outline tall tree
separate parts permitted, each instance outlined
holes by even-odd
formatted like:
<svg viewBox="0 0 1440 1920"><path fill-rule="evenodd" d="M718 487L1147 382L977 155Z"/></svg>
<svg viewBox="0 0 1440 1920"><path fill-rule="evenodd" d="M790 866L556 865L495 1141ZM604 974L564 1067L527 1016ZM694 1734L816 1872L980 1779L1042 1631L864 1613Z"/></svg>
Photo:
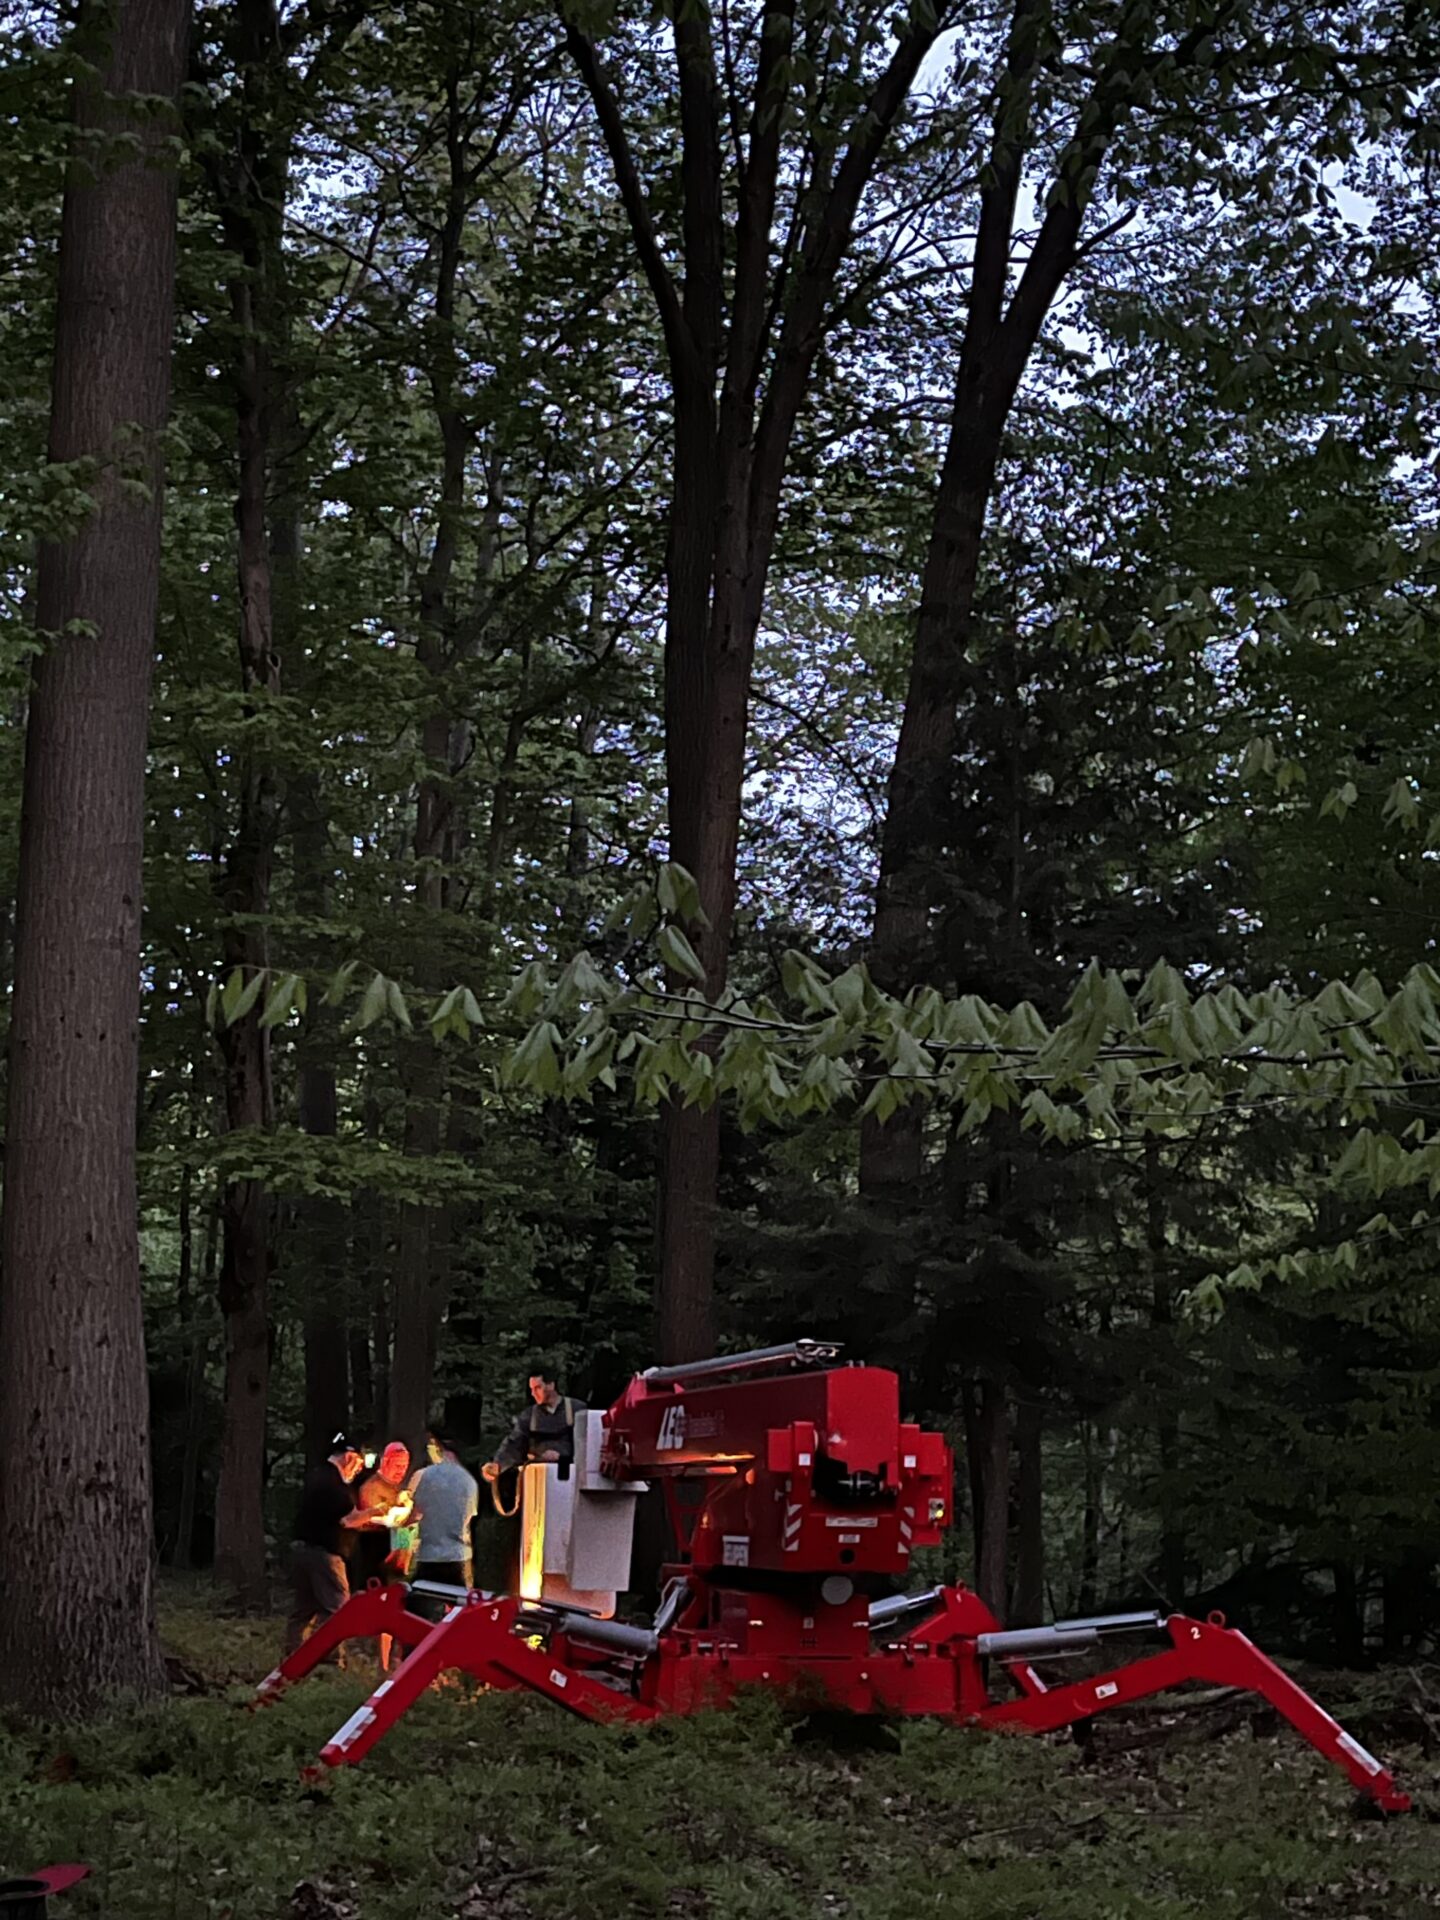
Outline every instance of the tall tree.
<svg viewBox="0 0 1440 1920"><path fill-rule="evenodd" d="M450 47L433 137L446 155L438 216L428 235L434 260L427 381L441 456L434 536L418 582L415 658L433 688L418 731L424 770L418 782L413 843L415 909L434 925L457 905L456 863L468 833L459 782L474 749L472 726L446 682L483 633L496 547L491 530L499 479L492 462L480 523L477 574L470 586L477 615L464 635L457 617L455 579L466 529L467 487L481 421L481 404L467 389L457 296L462 292L465 231L493 184L489 174L511 158L506 145L535 82L518 40L508 46L509 63L481 52L480 15L442 7L437 19ZM390 1425L418 1458L428 1417L439 1319L445 1302L450 1222L444 1211L422 1201L401 1211L395 1293L395 1336L390 1398ZM407 1093L405 1153L427 1159L438 1153L445 1130L445 1074L441 1052L429 1034L405 1048ZM438 988L431 958L412 969L423 988Z"/></svg>
<svg viewBox="0 0 1440 1920"><path fill-rule="evenodd" d="M239 675L245 731L236 754L235 820L216 880L221 906L228 1017L220 1029L227 1129L251 1135L266 1133L274 1124L272 1048L264 994L269 962L268 922L284 792L283 772L270 724L281 683L281 643L294 635L300 534L294 484L277 482L279 460L297 455L297 393L289 359L293 330L290 272L283 239L291 197L295 134L320 97L323 68L343 46L362 9L344 3L283 17L276 0L242 0L221 23L221 59L235 83L232 112L221 111L207 147L211 185L228 253L235 425ZM217 1514L216 1574L221 1583L259 1605L268 1597L263 1506L264 1456L272 1332L268 1296L273 1260L271 1202L264 1178L252 1168L224 1185L220 1298L226 1326L226 1375ZM306 1086L308 1121L319 1119L326 1095L311 1083Z"/></svg>
<svg viewBox="0 0 1440 1920"><path fill-rule="evenodd" d="M834 296L863 198L949 8L917 5L897 41L869 8L852 24L789 0L719 13L702 1L669 7L680 149L678 271L662 234L656 187L647 188L616 84L577 10L566 12L567 44L589 93L662 326L673 419L664 648L664 711L671 857L695 877L699 910L686 916L706 991L717 997L726 983L736 899L736 865L753 665L792 443L823 343L836 320ZM693 1357L713 1347L714 1214L720 1161L719 1113L713 1104L671 1102L662 1109L658 1265L658 1350L668 1361Z"/></svg>
<svg viewBox="0 0 1440 1920"><path fill-rule="evenodd" d="M232 1131L263 1132L273 1124L271 1047L260 1001L268 959L267 921L281 790L263 723L265 703L279 691L269 527L270 487L279 404L277 363L283 356L286 315L286 273L281 242L289 184L293 115L287 111L285 57L274 0L242 0L231 23L231 57L239 77L239 109L229 152L215 151L210 167L226 241L232 255L229 292L234 326L234 389L238 472L236 502L240 680L250 724L238 760L238 806L232 836L216 880L224 913L223 949L237 1015L221 1028L227 1127ZM267 1296L271 1263L270 1202L264 1180L252 1172L226 1183L222 1198L223 1237L219 1286L225 1329L226 1376L217 1509L216 1575L222 1584L259 1605L267 1595L266 1542L261 1501L271 1338Z"/></svg>
<svg viewBox="0 0 1440 1920"><path fill-rule="evenodd" d="M1309 146L1297 130L1333 159L1352 154L1362 116L1372 134L1409 116L1413 78L1425 72L1423 54L1411 61L1395 16L1396 40L1387 46L1374 8L1335 9L1326 56L1318 61L1287 7L1264 0L1204 0L1200 6L1141 0L1112 9L1081 0L1013 0L993 73L993 128L980 176L967 301L900 730L890 775L871 948L874 975L886 989L903 993L932 972L933 858L968 659L977 636L976 599L1012 412L1048 324L1086 257L1135 220L1152 246L1168 193L1206 190L1216 205L1249 200L1257 218L1283 189L1298 209L1310 205ZM919 1107L911 1102L886 1126L867 1118L862 1137L862 1182L872 1194L902 1194L920 1175L922 1148ZM1023 227L1027 199L1040 209L1033 232ZM1287 102L1282 115L1263 104L1273 95Z"/></svg>
<svg viewBox="0 0 1440 1920"><path fill-rule="evenodd" d="M164 1680L153 1620L150 1467L135 1188L135 1129L145 755L160 564L164 435L169 399L175 244L175 121L155 108L176 101L185 63L189 0L85 1L76 24L73 145L62 223L49 460L89 496L74 525L45 542L39 558L36 622L41 639L27 721L0 1300L0 1437L12 1476L0 1546L0 1694L25 1710L73 1715L93 1711L118 1690L152 1694Z"/></svg>

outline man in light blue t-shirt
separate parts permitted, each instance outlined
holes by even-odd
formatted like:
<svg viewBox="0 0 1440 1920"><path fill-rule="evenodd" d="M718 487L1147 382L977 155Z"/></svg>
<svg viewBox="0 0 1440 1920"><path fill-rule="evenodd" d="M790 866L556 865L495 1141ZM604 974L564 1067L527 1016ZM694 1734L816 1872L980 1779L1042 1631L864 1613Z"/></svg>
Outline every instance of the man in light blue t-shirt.
<svg viewBox="0 0 1440 1920"><path fill-rule="evenodd" d="M430 1463L410 1481L414 1497L413 1523L418 1526L419 1540L412 1578L470 1588L473 1568L471 1526L478 1512L478 1486L474 1477L461 1465L451 1444L443 1436L427 1435L427 1455Z"/></svg>

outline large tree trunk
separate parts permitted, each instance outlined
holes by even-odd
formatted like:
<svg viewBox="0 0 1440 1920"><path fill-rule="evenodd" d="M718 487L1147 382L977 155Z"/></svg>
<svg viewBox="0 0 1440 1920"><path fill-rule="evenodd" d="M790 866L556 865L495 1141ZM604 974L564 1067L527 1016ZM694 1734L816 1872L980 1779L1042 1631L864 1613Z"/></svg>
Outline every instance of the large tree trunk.
<svg viewBox="0 0 1440 1920"><path fill-rule="evenodd" d="M1357 1668L1363 1665L1366 1657L1365 1612L1363 1585L1355 1564L1348 1561L1336 1561L1333 1566L1334 1591L1333 1612L1335 1649L1338 1660L1347 1667Z"/></svg>
<svg viewBox="0 0 1440 1920"><path fill-rule="evenodd" d="M347 1225L343 1203L327 1196L309 1196L297 1203L298 1251L302 1265L301 1306L304 1350L304 1440L307 1463L314 1464L327 1457L334 1435L346 1427L350 1417L350 1360L344 1274ZM309 770L295 774L290 784L297 903L305 914L322 921L329 907L329 834L318 775ZM299 1047L297 1109L301 1130L314 1139L334 1140L338 1129L338 1093L331 1038L318 1009L309 1014ZM277 564L298 558L298 530L292 522L282 541L272 541L272 558ZM277 610L293 596L277 594ZM288 583L283 572L277 571L277 586ZM282 618L282 626L293 632L293 622Z"/></svg>
<svg viewBox="0 0 1440 1920"><path fill-rule="evenodd" d="M1185 1599L1188 1544L1183 1512L1176 1499L1175 1486L1181 1463L1181 1428L1175 1384L1175 1354L1168 1344L1160 1362L1165 1371L1160 1384L1157 1434L1161 1479L1161 1534L1158 1571L1161 1595L1177 1609ZM1152 1324L1173 1344L1174 1290L1166 1265L1167 1236L1164 1197L1164 1169L1157 1141L1147 1140L1144 1150L1144 1173L1146 1208L1146 1240L1151 1272Z"/></svg>
<svg viewBox="0 0 1440 1920"><path fill-rule="evenodd" d="M177 1528L176 1567L189 1568L194 1562L194 1540L206 1400L205 1386L210 1344L208 1330L198 1318L192 1333L186 1387L186 1421ZM215 1289L220 1232L218 1193L210 1206L202 1271L202 1282L207 1299Z"/></svg>
<svg viewBox="0 0 1440 1920"><path fill-rule="evenodd" d="M436 339L429 383L442 454L436 535L421 584L416 659L436 683L435 705L421 725L421 751L426 770L418 786L414 839L416 912L437 917L448 905L445 872L456 829L451 757L455 726L438 689L452 663L451 592L465 508L467 462L474 436L462 408L461 365L455 331L455 302L463 233L475 186L470 150L473 125L462 106L459 60L446 76L444 130L448 167L446 214L438 237L435 300ZM444 1256L447 1225L443 1210L427 1204L402 1204L395 1289L394 1348L389 1390L390 1431L420 1457L430 1408L437 1302L443 1295L435 1269ZM443 1131L445 1066L437 1043L427 1034L402 1046L406 1101L404 1148L406 1155L428 1160L438 1153ZM426 976L417 983L431 989L439 983Z"/></svg>
<svg viewBox="0 0 1440 1920"><path fill-rule="evenodd" d="M1040 1624L1045 1610L1043 1407L1033 1396L1017 1400L1015 1434L1017 1463L1016 1486L1016 1544L1013 1595L1008 1624L1018 1626Z"/></svg>
<svg viewBox="0 0 1440 1920"><path fill-rule="evenodd" d="M75 123L85 157L72 163L63 208L50 461L98 460L91 513L74 535L41 548L36 623L48 642L36 665L29 714L21 834L0 1299L0 1450L6 1462L7 1500L0 1536L0 1698L28 1713L70 1718L95 1712L119 1690L150 1696L165 1684L153 1618L153 1523L134 1164L144 776L163 507L162 438L169 402L176 191L167 120L132 99L175 101L186 59L187 0L118 0L108 41L95 42L104 10L83 4L76 38L88 57L75 78Z"/></svg>
<svg viewBox="0 0 1440 1920"><path fill-rule="evenodd" d="M286 80L275 0L240 0L234 19L234 52L243 87L236 155L227 165L212 159L226 241L241 263L229 289L236 341L233 372L238 460L236 511L240 615L238 645L241 687L253 712L279 691L269 525L272 438L280 404L277 359L283 355L288 323L283 221L288 195L291 135L287 116L276 111ZM222 1198L223 1246L219 1293L225 1324L226 1363L216 1522L216 1579L244 1604L262 1607L269 1600L263 1494L271 1346L269 1287L272 1260L270 1199L262 1180L246 1179L229 1183ZM238 818L219 884L225 916L223 940L225 969L249 982L269 964L266 930L280 799L279 781L264 746L245 745L237 758ZM227 1128L268 1133L274 1123L269 1032L262 1025L264 992L247 1013L221 1029Z"/></svg>
<svg viewBox="0 0 1440 1920"><path fill-rule="evenodd" d="M383 1195L370 1188L362 1191L352 1212L352 1267L363 1277L364 1291L361 1315L366 1332L351 1344L351 1371L358 1429L378 1439L388 1429L391 1363L390 1288L393 1265L389 1227L388 1203ZM363 1117L366 1139L373 1148L383 1135L381 1108L377 1096L370 1090L364 1100Z"/></svg>
<svg viewBox="0 0 1440 1920"><path fill-rule="evenodd" d="M1093 1421L1082 1421L1083 1485L1080 1579L1076 1608L1080 1613L1092 1613L1097 1605L1100 1573L1100 1544L1104 1490L1104 1461L1099 1448L1099 1435Z"/></svg>
<svg viewBox="0 0 1440 1920"><path fill-rule="evenodd" d="M976 1487L975 1540L975 1584L978 1595L1003 1623L1008 1603L1008 1581L1010 1482L1010 1422L1008 1398L1004 1382L989 1375L978 1382L973 1437L972 1484Z"/></svg>
<svg viewBox="0 0 1440 1920"><path fill-rule="evenodd" d="M247 1604L263 1605L268 1598L263 1502L264 1456L270 1361L269 1282L271 1261L269 1196L262 1181L251 1178L228 1183L222 1200L223 1246L219 1294L225 1322L226 1369L217 1513L216 1578ZM268 437L266 351L257 333L249 285L237 283L233 293L244 326L237 379L240 477L237 505L241 610L240 649L242 687L262 697L279 690L278 660L273 650L269 559L265 532ZM241 761L238 825L221 884L227 917L224 942L227 971L238 969L247 982L266 968L268 957L263 917L268 912L278 794L271 770L247 751ZM268 1132L273 1120L269 1032L261 1025L263 992L250 1011L220 1032L228 1129Z"/></svg>
<svg viewBox="0 0 1440 1920"><path fill-rule="evenodd" d="M346 1236L345 1208L336 1200L313 1196L299 1203L299 1244L304 1264L302 1313L305 1387L304 1428L307 1463L316 1465L328 1455L335 1435L347 1426L350 1416L350 1358L347 1324L342 1297L342 1258ZM317 1057L313 1035L309 1037L309 1048L299 1064L298 1115L302 1131L315 1138L333 1139L337 1133L338 1106L335 1070L328 1058Z"/></svg>

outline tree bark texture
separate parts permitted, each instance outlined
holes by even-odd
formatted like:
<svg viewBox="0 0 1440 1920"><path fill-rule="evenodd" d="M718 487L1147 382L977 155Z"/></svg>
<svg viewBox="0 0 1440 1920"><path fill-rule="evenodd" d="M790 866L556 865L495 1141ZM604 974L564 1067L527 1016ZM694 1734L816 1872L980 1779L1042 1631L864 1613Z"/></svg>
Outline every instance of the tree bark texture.
<svg viewBox="0 0 1440 1920"><path fill-rule="evenodd" d="M333 1438L350 1420L350 1360L345 1277L346 1217L341 1201L317 1194L297 1202L298 1251L303 1277L301 1289L304 1356L304 1440L307 1464L316 1464L327 1456ZM319 776L309 769L296 772L289 785L297 905L307 915L322 921L329 907L329 830ZM321 1009L309 1012L297 1052L297 1117L302 1131L315 1140L335 1140L338 1130L338 1092L331 1033L324 1027ZM279 541L272 535L272 561L282 582L287 564L299 565L298 528L292 520ZM277 609L294 598L288 591L277 595ZM292 622L281 620L288 633L295 631Z"/></svg>
<svg viewBox="0 0 1440 1920"><path fill-rule="evenodd" d="M277 354L282 347L286 318L285 268L281 236L289 173L290 129L272 115L283 80L274 0L240 0L235 23L237 55L245 81L236 162L217 171L226 239L242 264L229 289L237 342L233 375L238 453L237 564L240 605L238 648L242 690L255 713L279 690L268 522L272 438L277 409ZM247 1604L261 1606L269 1600L263 1494L271 1341L268 1294L272 1260L270 1199L262 1181L251 1178L229 1182L222 1198L223 1245L219 1293L225 1325L225 1382L216 1523L216 1580ZM266 929L280 798L278 777L263 743L246 745L238 757L237 823L218 884L225 914L224 961L227 976L238 970L247 983L269 963ZM274 1122L269 1034L261 1024L264 993L247 1013L220 1030L227 1125L230 1131L268 1131Z"/></svg>
<svg viewBox="0 0 1440 1920"><path fill-rule="evenodd" d="M21 837L0 1302L0 1441L8 1467L5 1520L0 1532L0 1698L24 1712L73 1718L95 1713L121 1689L146 1697L165 1685L153 1616L153 1526L135 1179L143 792L163 513L163 434L169 403L175 240L174 122L130 105L135 95L175 102L186 62L187 0L118 0L103 35L102 9L83 5L77 31L90 63L75 80L76 151L64 193L49 459L95 462L91 511L73 534L40 550L36 615L46 645L36 664L28 721Z"/></svg>
<svg viewBox="0 0 1440 1920"><path fill-rule="evenodd" d="M1337 1561L1333 1566L1334 1596L1334 1636L1337 1654L1342 1664L1354 1668L1364 1665L1366 1659L1365 1592L1361 1577L1354 1563Z"/></svg>
<svg viewBox="0 0 1440 1920"><path fill-rule="evenodd" d="M976 1592L1003 1624L1008 1608L1008 1583L1010 1492L1010 1413L1005 1383L991 1376L979 1382L975 1433L980 1504L977 1511Z"/></svg>
<svg viewBox="0 0 1440 1920"><path fill-rule="evenodd" d="M363 1335L351 1344L351 1376L356 1405L356 1418L361 1430L377 1439L388 1427L391 1359L390 1304L393 1263L388 1200L374 1189L364 1189L352 1210L352 1268L365 1277L365 1297L362 1313ZM381 1107L373 1092L367 1092L363 1106L365 1136L372 1147L383 1138Z"/></svg>
<svg viewBox="0 0 1440 1920"><path fill-rule="evenodd" d="M434 542L421 583L416 657L435 682L434 704L421 725L422 774L416 799L414 911L435 918L449 905L446 876L458 829L451 752L456 730L444 691L444 679L452 663L451 591L463 525L467 463L474 435L462 411L455 303L464 228L475 187L469 146L474 123L462 107L459 63L445 77L444 135L448 164L447 206L438 238L435 297L436 342L430 376L431 397L442 448L438 517ZM389 1393L389 1432L420 1458L429 1417L437 1317L444 1290L437 1270L447 1255L445 1210L419 1202L401 1204L394 1298L393 1355ZM407 1156L428 1161L441 1149L446 1076L443 1055L427 1033L402 1045L406 1101L404 1149ZM419 979L420 986L436 986L434 979Z"/></svg>
<svg viewBox="0 0 1440 1920"><path fill-rule="evenodd" d="M1162 1522L1158 1572L1160 1590L1171 1606L1180 1607L1185 1597L1188 1540L1182 1511L1173 1493L1181 1462L1181 1424L1174 1380L1174 1288L1166 1266L1167 1235L1164 1196L1165 1171L1157 1141L1147 1140L1144 1155L1147 1248L1151 1271L1152 1326L1168 1340L1163 1361L1172 1377L1160 1381L1157 1439L1162 1486L1161 1507Z"/></svg>
<svg viewBox="0 0 1440 1920"><path fill-rule="evenodd" d="M1017 1400L1015 1420L1016 1476L1016 1544L1012 1602L1007 1624L1017 1627L1041 1623L1045 1612L1043 1410L1040 1401L1028 1396Z"/></svg>
<svg viewBox="0 0 1440 1920"><path fill-rule="evenodd" d="M194 1562L194 1541L207 1396L206 1381L210 1343L209 1331L198 1318L192 1332L187 1376L185 1436L177 1526L176 1567L189 1568ZM220 1233L218 1193L209 1207L202 1276L206 1299L215 1291Z"/></svg>
<svg viewBox="0 0 1440 1920"><path fill-rule="evenodd" d="M1100 1542L1104 1488L1104 1461L1100 1451L1099 1436L1093 1423L1082 1422L1083 1460L1083 1498L1080 1584L1076 1607L1081 1614L1093 1612L1098 1602L1100 1563Z"/></svg>
<svg viewBox="0 0 1440 1920"><path fill-rule="evenodd" d="M346 1243L345 1209L341 1203L325 1196L306 1197L299 1205L300 1247L303 1263L304 1424L306 1461L313 1466L327 1457L334 1435L347 1427L350 1416L349 1343L343 1296L344 1275L341 1257ZM301 1129L313 1138L333 1139L337 1133L338 1107L336 1078L332 1061L320 1053L313 1040L302 1056L298 1076L298 1116Z"/></svg>

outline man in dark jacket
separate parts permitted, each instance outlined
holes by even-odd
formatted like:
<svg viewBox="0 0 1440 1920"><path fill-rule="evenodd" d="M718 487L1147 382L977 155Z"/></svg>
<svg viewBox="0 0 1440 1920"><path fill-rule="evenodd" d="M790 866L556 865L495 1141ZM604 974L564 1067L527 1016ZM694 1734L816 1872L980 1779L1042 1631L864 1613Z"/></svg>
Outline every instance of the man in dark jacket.
<svg viewBox="0 0 1440 1920"><path fill-rule="evenodd" d="M511 1432L492 1459L481 1470L486 1481L493 1481L507 1468L535 1461L572 1461L574 1457L574 1425L576 1415L587 1410L582 1402L559 1394L556 1369L546 1362L534 1363L528 1381L531 1404L518 1417Z"/></svg>
<svg viewBox="0 0 1440 1920"><path fill-rule="evenodd" d="M287 1654L300 1647L313 1620L318 1624L329 1618L350 1596L344 1556L351 1542L350 1535L367 1524L367 1516L357 1511L353 1485L364 1464L364 1456L341 1435L335 1436L329 1458L306 1475L300 1498L291 1553L292 1606L287 1621L285 1648Z"/></svg>

